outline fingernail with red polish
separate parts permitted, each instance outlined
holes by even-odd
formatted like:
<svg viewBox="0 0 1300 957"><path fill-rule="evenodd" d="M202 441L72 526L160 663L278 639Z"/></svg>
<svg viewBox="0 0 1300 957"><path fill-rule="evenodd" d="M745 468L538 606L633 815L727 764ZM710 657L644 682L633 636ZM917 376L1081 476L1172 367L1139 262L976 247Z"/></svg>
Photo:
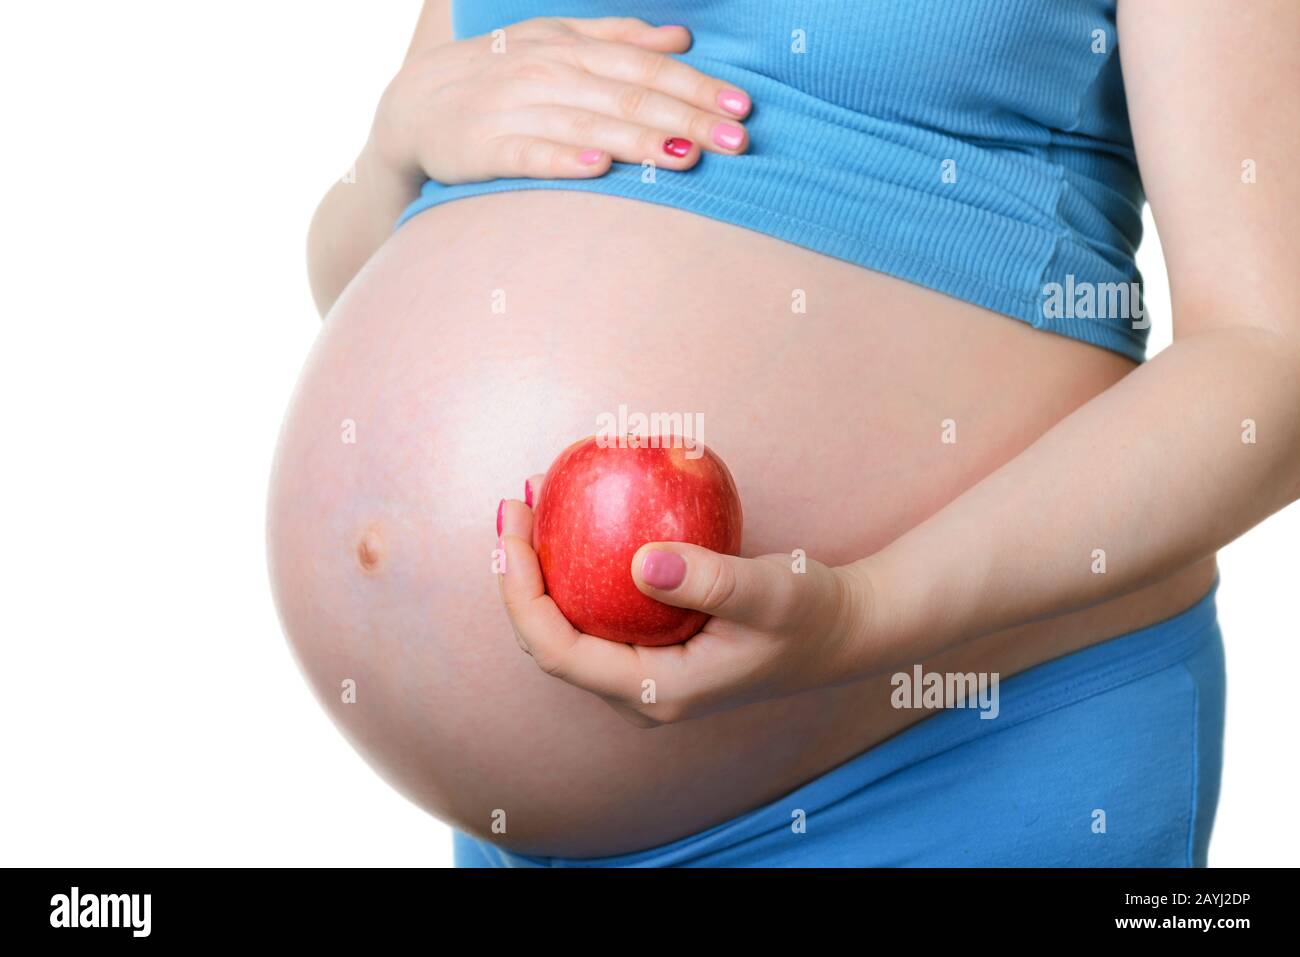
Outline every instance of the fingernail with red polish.
<svg viewBox="0 0 1300 957"><path fill-rule="evenodd" d="M747 95L739 91L727 89L720 92L717 97L717 102L722 109L739 116L745 114L749 108L750 101Z"/></svg>
<svg viewBox="0 0 1300 957"><path fill-rule="evenodd" d="M663 590L673 589L680 585L685 578L686 566L684 559L676 553L659 551L650 551L644 559L642 566L642 579L652 587Z"/></svg>
<svg viewBox="0 0 1300 957"><path fill-rule="evenodd" d="M741 128L729 123L719 123L714 126L712 133L712 138L715 144L726 149L738 149L744 140L744 133Z"/></svg>
<svg viewBox="0 0 1300 957"><path fill-rule="evenodd" d="M531 480L526 480L524 492L525 492L524 499L526 506L531 508L533 504L533 491L531 483Z"/></svg>
<svg viewBox="0 0 1300 957"><path fill-rule="evenodd" d="M664 141L663 146L664 152L670 155L681 158L686 156L690 151L693 145L690 140L678 137L670 137Z"/></svg>
<svg viewBox="0 0 1300 957"><path fill-rule="evenodd" d="M603 157L603 151L599 149L590 149L582 151L578 156L579 162L585 165L597 165Z"/></svg>
<svg viewBox="0 0 1300 957"><path fill-rule="evenodd" d="M505 500L503 498L499 504L496 517L496 528L498 536L500 537L502 533L504 508Z"/></svg>

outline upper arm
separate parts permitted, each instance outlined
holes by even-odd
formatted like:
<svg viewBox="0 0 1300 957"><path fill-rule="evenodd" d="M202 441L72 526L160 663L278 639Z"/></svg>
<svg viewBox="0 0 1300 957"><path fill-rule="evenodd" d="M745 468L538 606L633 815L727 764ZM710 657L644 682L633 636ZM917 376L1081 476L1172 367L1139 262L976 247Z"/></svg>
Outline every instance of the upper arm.
<svg viewBox="0 0 1300 957"><path fill-rule="evenodd" d="M414 54L453 41L451 12L451 0L425 0L406 55L408 59Z"/></svg>
<svg viewBox="0 0 1300 957"><path fill-rule="evenodd" d="M1300 256L1300 179L1294 168L1300 153L1300 128L1295 100L1300 89L1300 4L1292 0L1252 0L1237 4L1210 0L1119 0L1118 39L1134 139L1144 185L1160 235L1169 274L1177 331L1186 334L1199 328L1252 325L1300 337L1300 314L1291 285Z"/></svg>

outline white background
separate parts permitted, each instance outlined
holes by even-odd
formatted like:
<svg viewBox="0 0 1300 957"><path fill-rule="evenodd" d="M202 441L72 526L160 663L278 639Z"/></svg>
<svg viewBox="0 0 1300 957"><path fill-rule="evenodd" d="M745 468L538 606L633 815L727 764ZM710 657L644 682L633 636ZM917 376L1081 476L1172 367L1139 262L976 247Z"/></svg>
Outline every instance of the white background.
<svg viewBox="0 0 1300 957"><path fill-rule="evenodd" d="M304 274L304 236L314 204L360 148L379 93L401 60L419 2L178 2L11 4L0 27L0 236L4 490L0 683L0 865L444 864L450 861L449 831L389 789L349 748L311 696L281 636L266 583L263 498L278 425L302 361L318 329ZM1230 677L1224 785L1211 855L1213 865L1300 864L1293 676L1300 674L1300 614L1295 597L1300 510L1292 506L1223 552L1220 604ZM1141 261L1154 318L1153 352L1169 343L1168 298L1158 245L1150 221Z"/></svg>

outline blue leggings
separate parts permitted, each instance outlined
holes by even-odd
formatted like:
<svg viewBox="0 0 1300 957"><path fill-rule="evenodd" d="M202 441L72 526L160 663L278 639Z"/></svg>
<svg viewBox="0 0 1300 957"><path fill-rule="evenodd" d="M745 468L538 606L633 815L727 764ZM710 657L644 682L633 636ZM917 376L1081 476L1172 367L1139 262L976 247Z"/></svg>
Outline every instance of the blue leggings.
<svg viewBox="0 0 1300 957"><path fill-rule="evenodd" d="M458 867L859 866L1204 866L1219 791L1225 696L1223 651L1212 589L1201 601L1173 618L1034 667L1001 683L999 716L987 721L974 709L943 710L773 802L673 843L626 855L585 860L523 856L457 832L453 840Z"/></svg>

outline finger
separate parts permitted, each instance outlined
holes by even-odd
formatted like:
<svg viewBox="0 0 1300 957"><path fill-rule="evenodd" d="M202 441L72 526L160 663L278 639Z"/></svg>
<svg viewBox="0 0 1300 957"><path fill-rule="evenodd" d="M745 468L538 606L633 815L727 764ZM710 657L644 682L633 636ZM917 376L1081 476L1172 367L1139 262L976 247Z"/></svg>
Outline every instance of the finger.
<svg viewBox="0 0 1300 957"><path fill-rule="evenodd" d="M563 106L536 106L497 115L494 122L517 133L555 142L586 143L611 155L614 161L638 165L650 160L660 167L678 170L688 169L698 162L700 150L692 141L662 129L656 129L622 121L606 115Z"/></svg>
<svg viewBox="0 0 1300 957"><path fill-rule="evenodd" d="M545 140L522 134L509 134L490 139L487 144L487 153L492 174L496 177L575 179L592 178L608 173L612 159L608 152L592 146L577 146Z"/></svg>
<svg viewBox="0 0 1300 957"><path fill-rule="evenodd" d="M783 556L749 559L717 553L698 546L682 543L650 543L639 548L632 561L633 580L642 592L666 604L700 610L725 620L740 622L765 630L780 629L794 624L822 598L831 599L831 594L821 592L823 566L810 562L807 572L795 573Z"/></svg>
<svg viewBox="0 0 1300 957"><path fill-rule="evenodd" d="M546 102L537 106L541 109L555 109L577 127L560 133L525 129L510 132L527 132L564 142L588 143L583 123L594 123L586 114L595 114L687 139L710 151L732 155L744 152L748 147L748 134L743 125L730 118L720 118L716 113L701 109L681 99L650 88L575 71L574 75L548 89ZM561 107L573 107L585 114L560 110ZM602 145L597 139L589 139L593 145Z"/></svg>
<svg viewBox="0 0 1300 957"><path fill-rule="evenodd" d="M524 504L535 512L537 507L540 502L541 490L543 485L545 473L538 473L529 477L524 484Z"/></svg>
<svg viewBox="0 0 1300 957"><path fill-rule="evenodd" d="M559 611L550 598L545 595L539 570L531 567L536 565L536 559L530 549L515 547L526 543L515 535L502 535L500 547L507 553L502 572L498 577L499 591L519 647L548 672L554 669L537 658L531 644L540 641L540 636L552 632L558 635L549 642L570 640L577 633Z"/></svg>
<svg viewBox="0 0 1300 957"><path fill-rule="evenodd" d="M567 620L546 592L537 555L530 546L533 513L517 501L507 501L504 513L501 546L506 551L505 572L499 576L499 590L517 637L544 672L614 702L631 706L640 699L642 683L651 674L635 647L580 633Z"/></svg>
<svg viewBox="0 0 1300 957"><path fill-rule="evenodd" d="M706 74L671 56L616 43L594 42L562 49L561 53L567 55L573 65L591 74L660 92L702 110L735 118L747 116L751 105L748 94L729 83Z"/></svg>
<svg viewBox="0 0 1300 957"><path fill-rule="evenodd" d="M503 537L512 535L520 538L527 542L531 542L534 517L534 512L519 500L504 500L500 516L500 530L499 535Z"/></svg>
<svg viewBox="0 0 1300 957"><path fill-rule="evenodd" d="M574 18L561 17L552 19L573 32L590 38L633 45L660 52L683 52L691 46L690 31L679 25L654 26L640 19L623 17L587 18Z"/></svg>
<svg viewBox="0 0 1300 957"><path fill-rule="evenodd" d="M499 576L499 592L522 648L532 654L529 638L549 630L558 630L563 637L571 638L577 634L545 592L544 582L536 554L529 545L532 537L533 511L517 500L503 500L498 512L499 546L506 553L503 571Z"/></svg>
<svg viewBox="0 0 1300 957"><path fill-rule="evenodd" d="M506 551L505 572L499 576L499 591L513 625L530 652L532 647L531 639L546 631L558 630L561 638L572 642L579 634L564 618L555 604L545 593L543 580L535 552L530 548L526 539L508 530L502 534L500 547Z"/></svg>

